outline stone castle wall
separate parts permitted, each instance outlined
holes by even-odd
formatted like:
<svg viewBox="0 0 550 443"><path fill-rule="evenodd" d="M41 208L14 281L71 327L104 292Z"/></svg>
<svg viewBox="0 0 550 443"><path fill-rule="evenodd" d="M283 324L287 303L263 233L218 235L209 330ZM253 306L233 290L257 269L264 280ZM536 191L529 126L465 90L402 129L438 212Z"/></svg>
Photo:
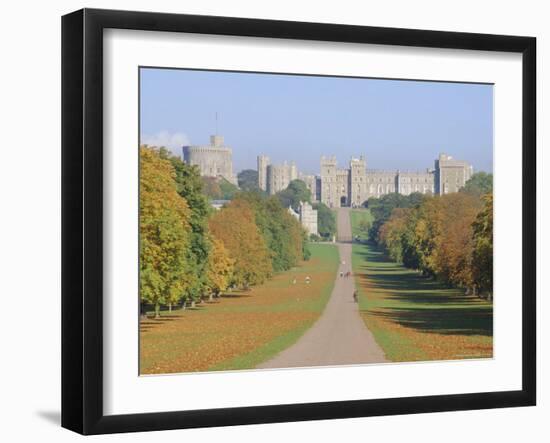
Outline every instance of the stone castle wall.
<svg viewBox="0 0 550 443"><path fill-rule="evenodd" d="M370 197L378 197L395 192L406 195L416 192L424 194L443 194L457 192L473 174L473 167L465 161L457 160L446 154L440 154L434 163L434 168L423 171L387 171L375 169L367 169L367 163L364 157L351 158L348 168L339 168L335 157L321 157L319 176L299 173L295 162L284 162L280 164L271 164L269 157L261 155L257 157L258 177L258 186L271 195L286 189L291 181L299 178L304 181L311 193L313 201L320 201L330 207L352 206L362 206ZM224 145L223 136L215 135L210 137L210 145L202 146L186 146L182 148L184 161L197 166L202 176L222 177L232 183L237 184L237 179L233 173L231 148Z"/></svg>
<svg viewBox="0 0 550 443"><path fill-rule="evenodd" d="M258 174L258 184L259 188L266 191L270 196L287 188L290 182L298 178L298 170L295 162L285 163L279 165L271 164L269 157L263 155L257 156Z"/></svg>
<svg viewBox="0 0 550 443"><path fill-rule="evenodd" d="M232 149L224 145L223 137L216 135L210 137L210 145L198 146L199 145L182 147L183 159L186 163L197 166L201 176L218 177L222 177L234 184L238 183L233 173L232 162Z"/></svg>
<svg viewBox="0 0 550 443"><path fill-rule="evenodd" d="M473 167L465 161L457 160L445 154L441 154L434 162L435 168L422 171L388 171L366 168L366 162L363 157L350 159L349 169L342 169L338 167L335 157L321 157L320 168L320 190L317 191L320 196L320 200L329 207L354 206L361 206L371 197L379 198L384 195L391 193L406 195L417 192L424 194L443 194L457 192L473 174Z"/></svg>

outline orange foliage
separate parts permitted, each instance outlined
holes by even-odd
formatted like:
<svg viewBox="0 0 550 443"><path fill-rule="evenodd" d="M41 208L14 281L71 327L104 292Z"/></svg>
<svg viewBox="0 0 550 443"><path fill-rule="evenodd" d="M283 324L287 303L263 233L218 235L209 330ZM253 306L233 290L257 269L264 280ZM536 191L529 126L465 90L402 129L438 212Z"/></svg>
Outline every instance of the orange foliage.
<svg viewBox="0 0 550 443"><path fill-rule="evenodd" d="M255 222L255 214L251 207L245 200L234 200L214 214L209 223L210 230L215 237L222 241L235 263L234 267L233 278L234 283L240 286L248 286L261 283L272 274L272 268L269 251L261 234Z"/></svg>

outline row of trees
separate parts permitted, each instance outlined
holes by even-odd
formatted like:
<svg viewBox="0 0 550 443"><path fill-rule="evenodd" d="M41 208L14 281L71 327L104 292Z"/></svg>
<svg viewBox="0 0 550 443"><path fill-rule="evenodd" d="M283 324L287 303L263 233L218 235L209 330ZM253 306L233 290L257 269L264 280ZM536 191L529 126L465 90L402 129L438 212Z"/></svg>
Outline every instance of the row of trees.
<svg viewBox="0 0 550 443"><path fill-rule="evenodd" d="M434 197L430 196L412 195L405 198L394 196L392 201L395 205L387 215L391 205L387 202L374 202L372 211L375 215L375 221L370 231L371 237L385 248L391 258L402 263L409 268L420 270L423 274L435 277L453 286L466 288L469 293L484 293L491 297L493 281L493 207L492 182L490 175L485 174L481 176L475 176L462 192ZM478 182L484 182L478 187Z"/></svg>
<svg viewBox="0 0 550 443"><path fill-rule="evenodd" d="M269 197L255 191L237 193L229 204L218 211L212 210L204 190L205 183L195 167L186 164L163 148L159 149L142 146L140 152L140 289L141 302L155 305L156 317L160 312L161 307L200 300L206 295L213 298L232 286L247 287L262 282L276 272L288 269L309 256L305 233L298 222L289 214L276 197Z"/></svg>

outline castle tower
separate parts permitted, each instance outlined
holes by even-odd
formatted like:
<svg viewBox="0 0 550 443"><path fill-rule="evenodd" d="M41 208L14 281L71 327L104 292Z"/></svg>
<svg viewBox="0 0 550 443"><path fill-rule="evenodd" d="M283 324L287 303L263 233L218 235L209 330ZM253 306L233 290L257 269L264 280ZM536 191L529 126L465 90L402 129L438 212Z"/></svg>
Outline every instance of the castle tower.
<svg viewBox="0 0 550 443"><path fill-rule="evenodd" d="M320 193L321 202L330 207L340 207L340 199L338 198L337 179L337 162L335 157L328 157L322 156L320 163L321 188Z"/></svg>
<svg viewBox="0 0 550 443"><path fill-rule="evenodd" d="M257 160L258 184L259 188L267 192L268 191L267 184L268 183L267 178L267 169L270 162L270 158L264 155L258 155Z"/></svg>
<svg viewBox="0 0 550 443"><path fill-rule="evenodd" d="M440 195L456 192L470 179L473 174L473 167L467 162L454 159L450 156L444 153L440 153L439 157L435 161L435 192Z"/></svg>
<svg viewBox="0 0 550 443"><path fill-rule="evenodd" d="M215 135L210 136L210 145L182 146L183 159L188 164L197 166L201 176L217 177L221 177L234 184L238 183L235 175L233 175L232 164L232 149L224 144L223 136Z"/></svg>
<svg viewBox="0 0 550 443"><path fill-rule="evenodd" d="M348 187L349 191L349 205L353 207L360 207L368 198L367 191L366 168L366 161L362 155L359 159L351 157L350 166L349 183Z"/></svg>
<svg viewBox="0 0 550 443"><path fill-rule="evenodd" d="M298 179L298 170L295 161L291 161L290 166L290 173L289 182L294 180Z"/></svg>
<svg viewBox="0 0 550 443"><path fill-rule="evenodd" d="M223 147L224 145L224 140L223 136L219 135L211 135L210 138L210 142L211 146L218 147Z"/></svg>

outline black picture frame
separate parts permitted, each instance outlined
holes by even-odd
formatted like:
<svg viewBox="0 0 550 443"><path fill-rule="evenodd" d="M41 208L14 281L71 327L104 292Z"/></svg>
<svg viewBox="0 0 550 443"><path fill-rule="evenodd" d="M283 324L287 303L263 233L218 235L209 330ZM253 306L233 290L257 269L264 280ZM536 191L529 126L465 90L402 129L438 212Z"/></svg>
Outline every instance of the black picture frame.
<svg viewBox="0 0 550 443"><path fill-rule="evenodd" d="M536 405L536 38L526 37L402 29L191 15L85 9L63 16L62 21L62 426L83 434L96 434L311 420L525 406ZM493 392L299 404L290 404L106 416L103 412L103 295L103 147L103 31L109 28L308 40L509 52L522 54L523 77L522 118L522 222L522 390Z"/></svg>

